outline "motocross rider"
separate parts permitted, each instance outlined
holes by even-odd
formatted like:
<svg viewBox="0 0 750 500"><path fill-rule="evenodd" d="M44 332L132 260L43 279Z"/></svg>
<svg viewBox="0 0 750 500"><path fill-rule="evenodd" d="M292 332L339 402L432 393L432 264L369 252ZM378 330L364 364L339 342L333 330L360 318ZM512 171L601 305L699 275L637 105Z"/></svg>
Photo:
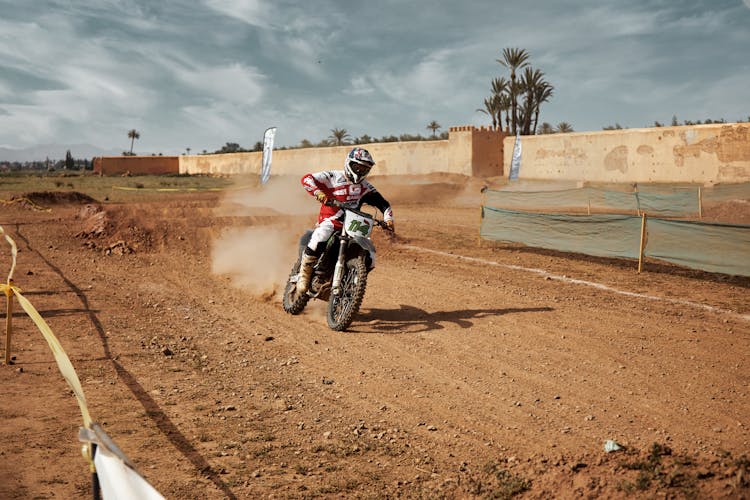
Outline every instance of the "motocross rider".
<svg viewBox="0 0 750 500"><path fill-rule="evenodd" d="M309 288L314 265L324 248L327 241L335 230L343 227L344 210L330 204L330 200L336 200L347 207L358 209L365 203L379 209L382 213L388 230L393 231L393 216L390 204L365 178L375 163L370 153L362 148L356 147L347 154L343 170L324 171L307 174L301 179L304 189L322 204L318 216L318 221L308 244L303 252L296 289L297 294L305 293Z"/></svg>

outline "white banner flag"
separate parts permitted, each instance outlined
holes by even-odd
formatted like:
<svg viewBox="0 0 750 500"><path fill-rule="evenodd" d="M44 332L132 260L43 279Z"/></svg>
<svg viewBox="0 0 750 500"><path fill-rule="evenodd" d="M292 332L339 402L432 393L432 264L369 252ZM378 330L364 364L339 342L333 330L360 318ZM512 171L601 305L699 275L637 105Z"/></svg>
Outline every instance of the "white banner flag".
<svg viewBox="0 0 750 500"><path fill-rule="evenodd" d="M269 180L272 160L272 155L274 139L275 139L276 127L271 127L266 130L264 136L262 159L261 179L261 183L264 184Z"/></svg>
<svg viewBox="0 0 750 500"><path fill-rule="evenodd" d="M94 498L102 498L106 500L164 500L164 497L139 474L132 463L114 442L97 423L91 421L90 428L80 428L78 437L80 442L87 443L84 447L84 456L88 456L90 451L92 454L98 480L99 491L94 490Z"/></svg>
<svg viewBox="0 0 750 500"><path fill-rule="evenodd" d="M163 496L135 471L129 467L120 459L104 447L97 447L94 461L101 489L103 500L129 500L133 499L146 500L164 500Z"/></svg>
<svg viewBox="0 0 750 500"><path fill-rule="evenodd" d="M514 145L510 170L509 176L509 180L516 180L518 179L521 162L521 143L520 134L517 134Z"/></svg>

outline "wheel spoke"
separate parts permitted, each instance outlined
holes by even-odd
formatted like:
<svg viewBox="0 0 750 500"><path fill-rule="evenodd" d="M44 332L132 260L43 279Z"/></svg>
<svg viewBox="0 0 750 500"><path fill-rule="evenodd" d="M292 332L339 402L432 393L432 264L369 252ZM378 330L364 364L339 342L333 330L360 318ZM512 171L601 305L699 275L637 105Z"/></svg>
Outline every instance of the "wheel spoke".
<svg viewBox="0 0 750 500"><path fill-rule="evenodd" d="M334 330L343 331L348 327L361 304L364 295L366 284L366 268L364 257L361 256L355 259L351 259L347 262L347 266L339 287L337 295L332 295L329 302L328 321L329 326Z"/></svg>
<svg viewBox="0 0 750 500"><path fill-rule="evenodd" d="M352 305L353 299L353 294L356 281L356 270L352 269L344 275L339 291L339 295L334 298L334 309L336 318L338 319L344 316L348 312Z"/></svg>

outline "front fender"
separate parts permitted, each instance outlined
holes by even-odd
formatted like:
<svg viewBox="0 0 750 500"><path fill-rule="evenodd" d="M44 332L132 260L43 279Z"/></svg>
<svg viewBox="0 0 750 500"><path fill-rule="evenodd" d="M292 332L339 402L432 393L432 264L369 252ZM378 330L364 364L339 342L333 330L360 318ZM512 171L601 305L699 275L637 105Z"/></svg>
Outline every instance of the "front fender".
<svg viewBox="0 0 750 500"><path fill-rule="evenodd" d="M368 238L363 237L359 236L353 236L350 245L355 244L364 250L368 252L369 256L368 263L368 271L374 268L375 266L376 249L372 241Z"/></svg>

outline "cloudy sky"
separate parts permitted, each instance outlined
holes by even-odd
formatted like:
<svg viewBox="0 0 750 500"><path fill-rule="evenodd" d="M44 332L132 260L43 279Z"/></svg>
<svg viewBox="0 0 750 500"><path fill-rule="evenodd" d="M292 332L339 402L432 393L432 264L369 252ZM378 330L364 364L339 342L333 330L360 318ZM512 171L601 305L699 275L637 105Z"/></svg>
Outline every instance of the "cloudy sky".
<svg viewBox="0 0 750 500"><path fill-rule="evenodd" d="M318 0L312 1L266 0L0 0L0 147L22 148L44 143L91 144L102 148L129 149L128 129L141 132L133 151L143 154L214 151L229 141L251 148L269 126L278 126L276 146L293 146L306 139L316 142L329 136L332 128L345 128L353 137L430 133L425 126L434 119L443 127L490 124L487 116L476 111L490 93L490 80L508 73L497 61L505 47L526 48L531 62L555 88L554 97L542 107L540 121L571 123L576 131L596 130L617 123L625 127L646 127L657 121L719 119L747 121L750 114L750 0L529 0L523 3L494 0Z"/></svg>

